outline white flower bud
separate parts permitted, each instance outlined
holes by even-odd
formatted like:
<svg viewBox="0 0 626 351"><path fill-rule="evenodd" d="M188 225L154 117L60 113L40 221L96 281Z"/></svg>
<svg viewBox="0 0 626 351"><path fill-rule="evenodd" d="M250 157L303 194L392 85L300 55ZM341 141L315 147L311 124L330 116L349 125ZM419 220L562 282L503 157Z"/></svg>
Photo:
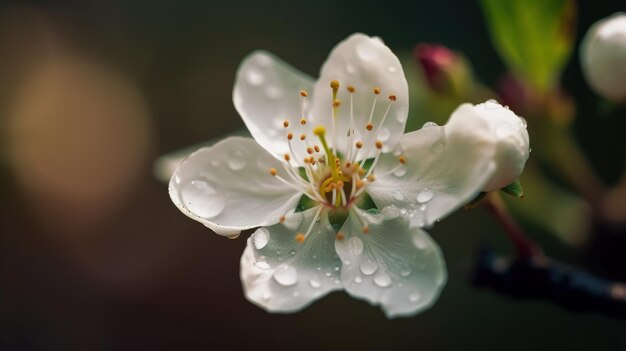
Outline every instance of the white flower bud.
<svg viewBox="0 0 626 351"><path fill-rule="evenodd" d="M588 83L597 93L608 100L618 103L626 101L626 59L626 13L618 12L593 24L589 29L582 42L580 51L582 68Z"/></svg>
<svg viewBox="0 0 626 351"><path fill-rule="evenodd" d="M507 108L492 100L488 101L474 106L470 104L462 104L452 115L450 120L459 118L476 120L472 124L474 129L468 131L469 137L479 139L486 143L495 143L495 150L493 156L496 165L496 169L492 178L485 187L483 191L492 191L500 189L514 182L521 174L529 155L529 137L526 127L526 121Z"/></svg>

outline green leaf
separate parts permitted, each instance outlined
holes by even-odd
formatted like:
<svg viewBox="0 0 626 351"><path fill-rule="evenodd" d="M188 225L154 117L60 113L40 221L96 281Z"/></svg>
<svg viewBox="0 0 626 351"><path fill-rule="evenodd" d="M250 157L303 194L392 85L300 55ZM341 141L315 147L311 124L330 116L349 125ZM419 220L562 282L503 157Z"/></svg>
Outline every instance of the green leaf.
<svg viewBox="0 0 626 351"><path fill-rule="evenodd" d="M546 91L555 85L571 53L575 35L574 31L575 23L575 5L574 0L482 0L481 4L488 26L492 40L499 54L510 70L540 91Z"/></svg>
<svg viewBox="0 0 626 351"><path fill-rule="evenodd" d="M510 195L520 198L524 197L524 193L523 188L519 180L517 180L512 183L501 189L504 192Z"/></svg>

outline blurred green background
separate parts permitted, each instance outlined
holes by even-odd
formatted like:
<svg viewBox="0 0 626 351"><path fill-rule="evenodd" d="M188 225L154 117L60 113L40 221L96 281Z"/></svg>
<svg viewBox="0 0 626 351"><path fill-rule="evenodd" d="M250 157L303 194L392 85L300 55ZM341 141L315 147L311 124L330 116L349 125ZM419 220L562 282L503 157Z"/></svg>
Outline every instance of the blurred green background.
<svg viewBox="0 0 626 351"><path fill-rule="evenodd" d="M470 286L469 277L477 249L486 242L505 255L512 250L498 227L484 211L459 212L430 230L444 251L449 271L449 282L436 306L416 317L388 321L379 309L336 292L295 315L270 315L244 300L239 279L239 261L246 240L226 240L181 214L169 199L166 185L153 178L153 161L160 155L241 129L243 125L232 105L231 94L235 71L242 58L254 49L265 49L315 77L332 46L355 31L379 36L410 66L412 49L419 42L442 43L465 54L483 83L492 84L506 71L490 41L482 12L476 2L452 0L399 2L363 1L268 2L254 1L41 1L0 3L0 313L0 350L99 350L256 348L261 349L421 349L425 350L492 349L626 350L626 322L591 313L575 313L546 302L517 299ZM615 182L622 170L624 150L610 147L625 140L626 119L577 118L575 133L602 179ZM563 75L563 86L574 96L580 115L591 114L600 104L583 81L577 54L580 39L590 24L625 7L622 1L579 1L576 47ZM607 278L624 279L624 267L607 267L590 261L585 249L575 248L531 225L526 226L551 256L581 266ZM417 126L433 118L413 113L411 126ZM415 67L405 67L409 81L418 80ZM526 188L527 197L532 197L533 188Z"/></svg>

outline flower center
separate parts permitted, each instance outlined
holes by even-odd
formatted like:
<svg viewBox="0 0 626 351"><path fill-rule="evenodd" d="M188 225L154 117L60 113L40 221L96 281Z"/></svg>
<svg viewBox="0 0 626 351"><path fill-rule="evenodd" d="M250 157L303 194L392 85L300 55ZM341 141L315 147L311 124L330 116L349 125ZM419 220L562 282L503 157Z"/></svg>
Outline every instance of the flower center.
<svg viewBox="0 0 626 351"><path fill-rule="evenodd" d="M334 79L330 84L332 95L331 113L332 117L331 131L332 145L328 144L326 127L321 125L303 129L308 123L304 106L309 93L304 90L300 91L301 117L295 127L290 128L291 123L288 119L283 122L290 151L283 155L284 161L283 165L291 181L280 177L276 169L270 169L270 173L286 184L300 191L319 205L316 218L323 208L348 210L355 213L360 218L357 211L353 211L352 207L364 192L367 186L376 179L373 173L383 149L383 143L376 138L388 115L392 105L397 100L395 95L388 95L388 104L383 116L374 125L374 114L381 92L381 88L373 88L372 106L366 124L362 126L356 126L354 119L354 99L355 87L348 86L350 119L348 130L337 131L337 120L342 103L338 98L340 83ZM347 136L347 150L338 151L337 135ZM355 140L355 130L359 127L363 128L361 135L367 140ZM306 156L299 158L295 150L306 149ZM295 239L302 242L308 234L302 233ZM399 156L399 166L407 162L405 156ZM297 136L291 131L295 129L307 131ZM369 229L364 222L363 227L364 233ZM368 158L374 149L374 156ZM316 142L309 141L316 138Z"/></svg>

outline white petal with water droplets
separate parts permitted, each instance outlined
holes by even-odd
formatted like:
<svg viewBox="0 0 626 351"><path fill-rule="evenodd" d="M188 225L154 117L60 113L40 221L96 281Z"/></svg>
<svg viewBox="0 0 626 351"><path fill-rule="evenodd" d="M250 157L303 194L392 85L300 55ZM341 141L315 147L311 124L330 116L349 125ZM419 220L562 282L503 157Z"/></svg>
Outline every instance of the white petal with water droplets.
<svg viewBox="0 0 626 351"><path fill-rule="evenodd" d="M281 216L293 210L297 204L301 194L278 180L269 173L269 168L276 168L284 178L288 177L279 161L274 158L250 138L232 137L224 140L211 147L201 149L195 152L179 165L169 182L169 191L171 199L182 212L191 218L200 222L221 235L233 237L238 235L242 230L277 223Z"/></svg>
<svg viewBox="0 0 626 351"><path fill-rule="evenodd" d="M407 211L413 225L422 227L430 225L468 202L482 190L491 177L495 169L493 158L495 147L495 140L490 137L491 132L484 122L453 117L445 126L431 126L403 135L398 145L408 162L403 165L398 161L398 156L391 154L382 155L374 173L378 178L368 186L367 191L379 208L384 208L391 205ZM480 133L485 134L484 138L475 138Z"/></svg>
<svg viewBox="0 0 626 351"><path fill-rule="evenodd" d="M397 216L391 219L371 221L369 233L364 235L360 222L353 217L348 219L341 230L347 240L336 241L335 245L338 255L343 261L348 260L353 264L343 266L341 272L344 288L350 295L380 306L389 318L414 315L430 307L436 300L447 279L447 274L443 257L437 244L421 229L410 227L409 219ZM358 237L363 247L359 254L355 251L350 240ZM374 217L361 212L367 218Z"/></svg>
<svg viewBox="0 0 626 351"><path fill-rule="evenodd" d="M391 150L404 130L408 108L408 87L401 64L392 51L378 38L360 34L353 34L335 47L322 67L319 80L315 84L311 117L314 123L325 125L330 134L332 121L331 108L332 99L331 80L338 80L340 84L338 95L341 105L337 119L338 148L342 151L346 151L348 138L344 138L350 127L350 93L345 89L350 85L355 87L356 91L353 95L354 101L355 140L362 140L367 145L373 145L376 132L380 140L385 139L383 151ZM382 118L389 103L388 96L392 94L398 98L392 105L388 116L380 131L375 128L370 132L365 129L374 99L373 88L381 89L373 116L373 125L377 127ZM373 147L363 147L361 159L369 149L369 155L374 155L377 150Z"/></svg>
<svg viewBox="0 0 626 351"><path fill-rule="evenodd" d="M285 130L282 122L287 119L290 123L289 131L296 136L310 131L311 125L302 126L299 122L301 118L300 91L305 90L311 92L313 85L312 79L271 54L264 51L255 51L243 60L238 70L233 93L233 101L236 108L253 137L261 146L280 159L289 151ZM296 137L293 144L298 162L306 155L306 145Z"/></svg>
<svg viewBox="0 0 626 351"><path fill-rule="evenodd" d="M332 291L342 289L339 281L341 262L334 250L335 233L327 230L330 226L327 217L324 213L313 228L308 238L302 243L298 243L295 238L297 232L306 232L314 218L316 208L293 214L289 217L298 217L295 222L299 223L295 231L281 223L255 232L250 238L241 259L241 279L247 299L267 311L285 313L298 311ZM258 250L257 241L265 241L266 233L268 241ZM258 239L256 235L262 235L263 239Z"/></svg>

